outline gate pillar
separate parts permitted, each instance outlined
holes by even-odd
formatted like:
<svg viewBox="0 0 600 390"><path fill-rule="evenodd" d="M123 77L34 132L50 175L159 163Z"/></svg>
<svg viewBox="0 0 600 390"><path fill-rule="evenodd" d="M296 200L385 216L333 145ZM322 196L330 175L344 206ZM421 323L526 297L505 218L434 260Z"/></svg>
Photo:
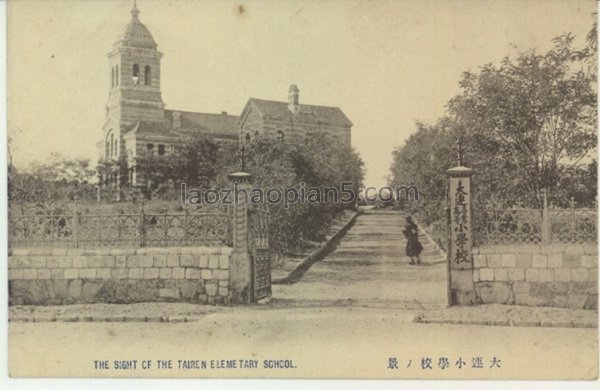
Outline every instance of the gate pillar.
<svg viewBox="0 0 600 390"><path fill-rule="evenodd" d="M250 238L249 199L244 195L249 195L251 183L251 174L244 172L237 172L227 176L232 184L232 190L233 202L231 206L232 252L231 257L229 281L230 285L230 303L245 304L252 302L252 259L250 255Z"/></svg>
<svg viewBox="0 0 600 390"><path fill-rule="evenodd" d="M472 169L461 165L447 170L449 178L448 211L449 250L448 255L448 305L473 305L476 297L473 279L473 259L472 248L473 244L471 204L471 183Z"/></svg>

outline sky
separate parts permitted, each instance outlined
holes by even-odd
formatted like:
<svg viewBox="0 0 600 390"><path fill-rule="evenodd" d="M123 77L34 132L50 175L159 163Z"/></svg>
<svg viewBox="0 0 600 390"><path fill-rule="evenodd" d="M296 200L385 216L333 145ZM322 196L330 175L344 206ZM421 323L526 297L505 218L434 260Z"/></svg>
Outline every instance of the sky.
<svg viewBox="0 0 600 390"><path fill-rule="evenodd" d="M260 1L137 0L141 21L147 26L164 55L161 66L162 96L167 108L203 112L240 114L249 97L286 101L289 84L298 84L301 103L341 107L353 123L352 143L365 162L367 187L385 185L392 159L392 151L416 131L415 121L433 123L444 114L445 103L459 92L458 83L462 73L533 48L541 52L550 49L552 37L567 32L576 34L576 45L582 45L592 25L595 0L443 1L264 0ZM56 152L69 157L97 159L95 143L101 139L110 82L110 72L107 55L130 19L131 0L15 0L8 3L8 132L12 140L11 151L14 164L23 168Z"/></svg>

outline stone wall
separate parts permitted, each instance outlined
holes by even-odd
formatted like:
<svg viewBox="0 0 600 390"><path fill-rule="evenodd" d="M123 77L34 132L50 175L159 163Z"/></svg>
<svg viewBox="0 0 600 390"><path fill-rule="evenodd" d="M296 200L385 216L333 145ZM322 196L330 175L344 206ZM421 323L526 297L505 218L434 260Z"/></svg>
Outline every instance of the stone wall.
<svg viewBox="0 0 600 390"><path fill-rule="evenodd" d="M597 310L598 290L598 255L596 245L573 244L571 245L519 245L487 246L474 249L474 265L473 278L478 303L497 303L533 306L546 306L593 309Z"/></svg>
<svg viewBox="0 0 600 390"><path fill-rule="evenodd" d="M213 304L232 304L230 290L230 260L232 249L227 247L192 247L188 248L101 249L92 250L72 249L13 249L8 258L9 294L9 304L59 304L105 302L122 303L148 301L183 301Z"/></svg>

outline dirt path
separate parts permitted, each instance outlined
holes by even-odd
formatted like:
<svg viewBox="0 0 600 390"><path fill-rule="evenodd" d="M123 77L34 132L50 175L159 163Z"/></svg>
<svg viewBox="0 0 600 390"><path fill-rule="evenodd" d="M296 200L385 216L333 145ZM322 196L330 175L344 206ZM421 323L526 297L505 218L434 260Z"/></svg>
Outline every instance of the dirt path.
<svg viewBox="0 0 600 390"><path fill-rule="evenodd" d="M339 244L336 250L321 261L315 263L299 282L292 285L273 286L273 304L291 306L316 305L321 306L346 304L355 306L409 308L439 308L446 306L446 268L444 256L434 248L422 233L419 238L424 247L421 266L409 265L405 253L406 241L402 232L405 223L403 214L396 211L367 210L364 214L360 215L353 226Z"/></svg>

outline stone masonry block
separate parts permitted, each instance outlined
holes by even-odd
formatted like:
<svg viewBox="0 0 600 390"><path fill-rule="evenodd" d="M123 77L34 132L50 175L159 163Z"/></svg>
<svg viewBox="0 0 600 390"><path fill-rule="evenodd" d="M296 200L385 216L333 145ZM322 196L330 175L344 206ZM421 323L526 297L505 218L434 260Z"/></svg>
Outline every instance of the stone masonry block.
<svg viewBox="0 0 600 390"><path fill-rule="evenodd" d="M487 266L491 268L498 268L502 267L502 255L487 255Z"/></svg>
<svg viewBox="0 0 600 390"><path fill-rule="evenodd" d="M565 253L562 260L564 269L565 268L579 268L582 266L581 259L582 255L581 254L577 254Z"/></svg>
<svg viewBox="0 0 600 390"><path fill-rule="evenodd" d="M215 270L214 273L215 278L219 280L228 280L229 278L229 271L227 270Z"/></svg>
<svg viewBox="0 0 600 390"><path fill-rule="evenodd" d="M225 255L220 255L219 260L219 268L224 269L229 269L229 255Z"/></svg>
<svg viewBox="0 0 600 390"><path fill-rule="evenodd" d="M50 269L46 268L39 268L41 269L37 269L37 279L43 279L43 280L47 279L51 279L51 274Z"/></svg>
<svg viewBox="0 0 600 390"><path fill-rule="evenodd" d="M558 253L548 254L548 267L551 268L561 268L563 267L563 263L562 254Z"/></svg>
<svg viewBox="0 0 600 390"><path fill-rule="evenodd" d="M129 268L129 276L128 274L129 279L143 279L144 275L144 271L143 268Z"/></svg>
<svg viewBox="0 0 600 390"><path fill-rule="evenodd" d="M555 272L555 280L558 282L570 282L571 280L571 270L567 268L558 268L554 270Z"/></svg>
<svg viewBox="0 0 600 390"><path fill-rule="evenodd" d="M96 272L96 277L100 279L110 279L111 277L111 268L98 268Z"/></svg>
<svg viewBox="0 0 600 390"><path fill-rule="evenodd" d="M115 265L115 258L112 256L93 256L88 259L88 267L97 268L113 268Z"/></svg>
<svg viewBox="0 0 600 390"><path fill-rule="evenodd" d="M157 279L159 275L159 269L157 268L144 268L144 279Z"/></svg>
<svg viewBox="0 0 600 390"><path fill-rule="evenodd" d="M205 254L198 256L199 260L199 267L202 268L208 268L209 264L209 256Z"/></svg>
<svg viewBox="0 0 600 390"><path fill-rule="evenodd" d="M187 268L185 274L186 279L200 279L200 271L199 269L191 268Z"/></svg>
<svg viewBox="0 0 600 390"><path fill-rule="evenodd" d="M132 255L127 258L127 267L132 268L152 267L153 263L153 260L151 255Z"/></svg>
<svg viewBox="0 0 600 390"><path fill-rule="evenodd" d="M127 256L121 255L115 257L115 267L120 268L125 268L127 265Z"/></svg>
<svg viewBox="0 0 600 390"><path fill-rule="evenodd" d="M502 266L504 267L511 268L516 266L516 256L513 254L502 255Z"/></svg>
<svg viewBox="0 0 600 390"><path fill-rule="evenodd" d="M202 269L201 272L201 278L207 280L209 280L213 278L213 271L208 269Z"/></svg>
<svg viewBox="0 0 600 390"><path fill-rule="evenodd" d="M37 273L35 269L27 268L29 269L23 269L23 279L30 280L36 279L37 277Z"/></svg>
<svg viewBox="0 0 600 390"><path fill-rule="evenodd" d="M226 287L219 287L218 292L219 290L219 295L223 296L227 296L228 294L228 288Z"/></svg>
<svg viewBox="0 0 600 390"><path fill-rule="evenodd" d="M167 265L170 267L178 267L180 266L179 259L179 255L174 254L170 254L168 255L167 256Z"/></svg>
<svg viewBox="0 0 600 390"><path fill-rule="evenodd" d="M554 269L540 269L539 272L539 277L541 282L552 282L555 280Z"/></svg>
<svg viewBox="0 0 600 390"><path fill-rule="evenodd" d="M583 268L575 268L571 270L572 272L572 281L576 282L583 281L587 281L588 279L588 270Z"/></svg>
<svg viewBox="0 0 600 390"><path fill-rule="evenodd" d="M75 268L66 268L64 272L64 278L67 279L77 279L79 276L79 269Z"/></svg>
<svg viewBox="0 0 600 390"><path fill-rule="evenodd" d="M508 279L512 281L520 281L525 280L525 272L523 268L512 268L508 269Z"/></svg>
<svg viewBox="0 0 600 390"><path fill-rule="evenodd" d="M589 268L597 268L598 266L598 256L592 255L584 255L585 256L582 256L581 264L582 262L582 267Z"/></svg>
<svg viewBox="0 0 600 390"><path fill-rule="evenodd" d="M127 279L129 274L128 269L124 268L115 268L111 270L111 278L114 279Z"/></svg>
<svg viewBox="0 0 600 390"><path fill-rule="evenodd" d="M473 282L478 282L480 279L480 270L478 269L474 269L473 272Z"/></svg>
<svg viewBox="0 0 600 390"><path fill-rule="evenodd" d="M525 270L526 281L539 281L539 269L535 268L529 268Z"/></svg>
<svg viewBox="0 0 600 390"><path fill-rule="evenodd" d="M532 258L532 266L535 268L545 268L548 266L547 257L546 255L538 254L534 254Z"/></svg>
<svg viewBox="0 0 600 390"><path fill-rule="evenodd" d="M73 259L70 257L51 257L47 258L47 267L50 268L69 268L73 267Z"/></svg>
<svg viewBox="0 0 600 390"><path fill-rule="evenodd" d="M158 255L153 255L153 263L154 267L166 267L167 265L167 255L161 254L156 254Z"/></svg>
<svg viewBox="0 0 600 390"><path fill-rule="evenodd" d="M516 255L516 267L521 268L530 268L532 265L532 255L530 254L520 254Z"/></svg>
<svg viewBox="0 0 600 390"><path fill-rule="evenodd" d="M51 279L64 279L64 269L60 269L51 269Z"/></svg>
<svg viewBox="0 0 600 390"><path fill-rule="evenodd" d="M42 256L34 256L32 257L31 258L31 267L34 268L45 268L47 263L46 262L46 258Z"/></svg>
<svg viewBox="0 0 600 390"><path fill-rule="evenodd" d="M79 270L79 278L84 279L92 279L96 278L96 268L85 268Z"/></svg>
<svg viewBox="0 0 600 390"><path fill-rule="evenodd" d="M184 279L185 277L185 269L181 267L176 267L172 268L172 278L175 279Z"/></svg>
<svg viewBox="0 0 600 390"><path fill-rule="evenodd" d="M209 282L205 284L205 289L208 296L213 296L217 295L217 292L218 286L216 282Z"/></svg>
<svg viewBox="0 0 600 390"><path fill-rule="evenodd" d="M31 262L30 258L22 256L13 256L9 258L9 268L31 268Z"/></svg>
<svg viewBox="0 0 600 390"><path fill-rule="evenodd" d="M82 291L82 287L83 283L80 279L75 279L69 282L69 290L68 294L71 299L76 300L81 298Z"/></svg>
<svg viewBox="0 0 600 390"><path fill-rule="evenodd" d="M219 256L217 255L210 255L209 258L209 268L212 269L218 269L219 267Z"/></svg>
<svg viewBox="0 0 600 390"><path fill-rule="evenodd" d="M88 257L86 256L74 256L76 257L73 257L72 265L73 263L73 268L86 268L87 266Z"/></svg>
<svg viewBox="0 0 600 390"><path fill-rule="evenodd" d="M487 259L486 255L478 254L477 254L473 256L474 260L474 268L483 268L487 266Z"/></svg>
<svg viewBox="0 0 600 390"><path fill-rule="evenodd" d="M9 269L8 273L9 279L10 280L20 280L24 278L23 275L23 269Z"/></svg>
<svg viewBox="0 0 600 390"><path fill-rule="evenodd" d="M159 271L159 278L162 279L171 279L172 275L172 269L170 268L160 268Z"/></svg>
<svg viewBox="0 0 600 390"><path fill-rule="evenodd" d="M494 270L491 268L484 268L480 269L480 280L483 281L493 281L494 279Z"/></svg>
<svg viewBox="0 0 600 390"><path fill-rule="evenodd" d="M516 295L518 293L523 294L529 294L531 289L531 284L528 282L522 282L521 281L513 283L513 290Z"/></svg>
<svg viewBox="0 0 600 390"><path fill-rule="evenodd" d="M192 255L181 255L180 258L180 265L183 267L198 267L198 260Z"/></svg>
<svg viewBox="0 0 600 390"><path fill-rule="evenodd" d="M499 281L507 281L508 279L508 272L506 268L498 268L494 269L494 280Z"/></svg>
<svg viewBox="0 0 600 390"><path fill-rule="evenodd" d="M159 290L159 297L162 298L175 299L179 299L180 297L180 290L176 288L162 288L160 289Z"/></svg>

